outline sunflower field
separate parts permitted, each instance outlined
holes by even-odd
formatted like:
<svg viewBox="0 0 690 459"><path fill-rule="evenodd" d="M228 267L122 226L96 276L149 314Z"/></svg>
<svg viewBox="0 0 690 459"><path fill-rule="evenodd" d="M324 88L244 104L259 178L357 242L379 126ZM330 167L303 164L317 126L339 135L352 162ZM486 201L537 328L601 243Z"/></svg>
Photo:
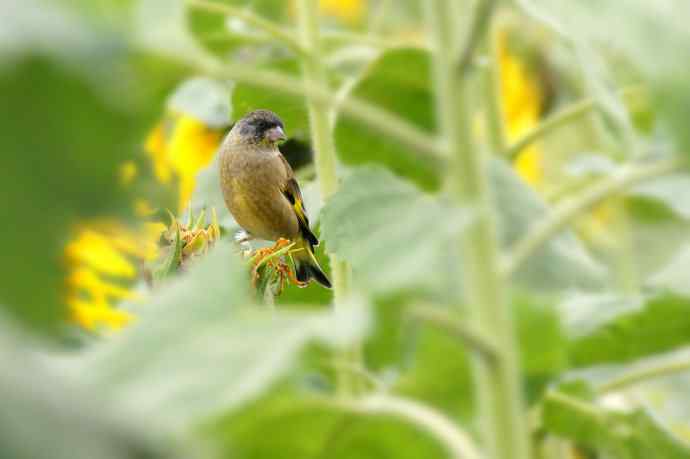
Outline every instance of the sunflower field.
<svg viewBox="0 0 690 459"><path fill-rule="evenodd" d="M0 195L5 223L0 235L0 459L326 459L690 459L690 1L679 0L0 0ZM279 146L299 185L294 205L320 241L314 254L333 286L300 282L291 245L244 237L224 198L219 179L225 138L244 116L261 108L280 116L287 139Z"/></svg>

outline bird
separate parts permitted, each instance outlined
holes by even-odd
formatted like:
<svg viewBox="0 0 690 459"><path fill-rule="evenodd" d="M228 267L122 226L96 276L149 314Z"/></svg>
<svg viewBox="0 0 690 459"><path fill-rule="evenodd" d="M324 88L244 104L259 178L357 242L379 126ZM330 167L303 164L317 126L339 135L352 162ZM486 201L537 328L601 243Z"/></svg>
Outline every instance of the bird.
<svg viewBox="0 0 690 459"><path fill-rule="evenodd" d="M241 228L252 238L281 242L285 240L293 241L294 245L289 252L295 264L295 276L300 286L305 286L313 279L326 288L331 288L331 283L314 256L314 248L320 242L309 226L309 221L299 185L289 164L278 148L278 143L287 140L282 120L270 110L260 109L250 112L236 122L222 143L219 150L220 184L226 206Z"/></svg>

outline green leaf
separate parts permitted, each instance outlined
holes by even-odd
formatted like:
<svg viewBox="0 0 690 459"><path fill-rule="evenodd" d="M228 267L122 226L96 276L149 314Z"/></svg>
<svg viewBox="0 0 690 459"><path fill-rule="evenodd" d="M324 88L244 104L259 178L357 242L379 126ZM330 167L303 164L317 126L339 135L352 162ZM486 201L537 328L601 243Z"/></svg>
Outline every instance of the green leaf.
<svg viewBox="0 0 690 459"><path fill-rule="evenodd" d="M156 269L154 267L153 276L156 281L160 281L174 274L181 265L182 257L182 243L179 223L174 219L171 230L173 231L174 238L168 248L168 252Z"/></svg>
<svg viewBox="0 0 690 459"><path fill-rule="evenodd" d="M138 308L140 314L135 323L108 341L94 347L76 363L78 374L97 388L101 394L123 406L157 418L174 428L187 427L190 421L222 412L261 394L266 387L288 369L304 345L313 339L320 338L332 344L344 344L362 335L366 329L367 321L362 309L355 304L338 312L300 313L261 310L256 306L250 307L248 268L230 244L219 242L213 250L186 273L163 285L153 296L145 307Z"/></svg>
<svg viewBox="0 0 690 459"><path fill-rule="evenodd" d="M147 424L130 413L127 419L116 405L80 384L68 379L64 373L46 363L46 355L36 352L37 343L14 334L11 325L3 315L0 319L0 364L4 370L0 374L0 390L3 395L3 408L0 412L0 442L2 446L2 457L6 459L120 459L143 458L158 459L180 457L189 457L190 451L180 450L181 444L175 440L171 445L168 438L164 443L155 437L161 433L156 425Z"/></svg>
<svg viewBox="0 0 690 459"><path fill-rule="evenodd" d="M637 186L629 193L632 197L649 199L657 201L661 203L674 212L677 216L686 220L690 220L690 176L686 174L675 174L653 180Z"/></svg>
<svg viewBox="0 0 690 459"><path fill-rule="evenodd" d="M323 238L334 253L352 264L359 285L377 292L395 292L403 289L418 292L432 292L437 297L456 297L461 288L458 282L462 260L459 250L459 233L472 216L453 206L445 196L435 197L423 193L411 184L397 178L383 169L362 168L357 170L344 180L339 190L329 201L322 211L321 224ZM581 245L570 232L566 232L548 243L518 273L518 280L522 285L549 292L568 287L578 287L597 285L602 281L602 269L591 260ZM533 222L546 214L549 208L505 165L497 160L492 163L492 181L499 210L500 236L506 246L524 235Z"/></svg>
<svg viewBox="0 0 690 459"><path fill-rule="evenodd" d="M304 97L268 90L264 87L253 85L249 83L237 83L232 95L232 104L235 115L239 118L256 109L269 109L275 112L281 119L285 126L286 133L290 138L309 139L309 121L306 103ZM298 76L300 71L299 62L294 59L285 59L271 63L266 68L291 76Z"/></svg>
<svg viewBox="0 0 690 459"><path fill-rule="evenodd" d="M209 11L202 6L187 3L185 15L186 23L193 37L207 50L222 57L227 57L245 47L249 48L256 52L259 48L267 46L280 46L279 42L272 40L264 33L253 28L238 18L233 18L215 11ZM276 0L215 0L220 4L224 4L245 9L249 9L264 17L279 20L285 19L287 14L287 3Z"/></svg>
<svg viewBox="0 0 690 459"><path fill-rule="evenodd" d="M690 246L686 245L680 249L674 258L664 267L652 276L650 278L648 282L649 286L661 289L666 289L682 295L690 296Z"/></svg>
<svg viewBox="0 0 690 459"><path fill-rule="evenodd" d="M600 364L629 362L639 358L673 350L686 345L690 337L690 299L670 293L664 293L645 298L623 298L612 296L583 298L579 296L562 306L567 316L564 324L571 340L568 353L571 365L576 368Z"/></svg>
<svg viewBox="0 0 690 459"><path fill-rule="evenodd" d="M522 4L536 17L544 21L569 39L579 42L585 41L591 44L600 45L626 56L643 75L651 87L655 105L667 127L671 129L679 146L686 154L690 149L690 136L686 127L690 104L690 91L686 83L690 72L690 36L685 19L690 16L690 5L686 2L649 2L642 0L612 0L582 2L533 0L521 0ZM625 21L610 21L621 12L626 10Z"/></svg>
<svg viewBox="0 0 690 459"><path fill-rule="evenodd" d="M322 210L321 217L321 229L323 238L334 253L352 263L358 284L374 291L394 291L398 289L422 288L432 291L448 289L451 282L449 271L453 270L453 260L450 256L455 247L454 238L468 221L467 213L421 192L411 184L397 178L385 169L358 169L343 181L339 189Z"/></svg>
<svg viewBox="0 0 690 459"><path fill-rule="evenodd" d="M335 404L309 395L281 390L224 417L205 429L205 434L218 442L220 450L239 458L292 458L317 459L326 457L335 459L396 457L400 459L427 458L443 458L447 456L441 445L415 427L401 420L386 416L369 416L354 414L344 410Z"/></svg>
<svg viewBox="0 0 690 459"><path fill-rule="evenodd" d="M374 62L353 87L350 94L392 112L421 129L433 134L435 127L435 114L430 82L430 58L428 52L417 49L395 49L384 53ZM371 129L368 125L340 112L337 117L334 134L338 155L344 163L352 165L371 164L380 164L385 166L397 175L410 179L424 189L438 189L440 185L440 163L398 142Z"/></svg>
<svg viewBox="0 0 690 459"><path fill-rule="evenodd" d="M547 431L569 439L580 445L594 449L616 459L646 459L652 457L668 459L683 459L690 458L690 449L657 423L647 411L640 409L629 412L624 412L604 409L590 401L591 390L582 384L562 390L554 390L545 396L542 415L543 426Z"/></svg>

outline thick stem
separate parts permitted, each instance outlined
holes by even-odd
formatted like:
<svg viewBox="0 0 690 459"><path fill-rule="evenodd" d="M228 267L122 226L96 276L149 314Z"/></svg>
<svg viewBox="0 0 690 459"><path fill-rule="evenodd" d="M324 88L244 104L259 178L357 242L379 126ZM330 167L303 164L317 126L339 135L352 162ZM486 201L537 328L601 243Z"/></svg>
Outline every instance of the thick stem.
<svg viewBox="0 0 690 459"><path fill-rule="evenodd" d="M481 333L495 338L497 359L486 359L481 353L473 352L473 363L485 448L491 459L529 459L529 443L523 407L515 334L511 314L506 301L505 290L498 268L498 250L496 221L487 183L488 171L482 149L473 144L465 81L458 74L455 57L451 55L454 20L452 13L452 0L434 0L427 2L428 24L434 52L434 70L438 115L442 134L447 144L452 163L450 169L450 184L460 203L474 212L474 221L461 233L460 240L463 256L463 282L470 319Z"/></svg>
<svg viewBox="0 0 690 459"><path fill-rule="evenodd" d="M322 199L326 202L335 192L338 185L336 169L336 153L331 125L331 111L329 105L322 100L307 93L307 100L314 158ZM319 6L317 0L298 0L299 25L303 48L310 51L302 58L303 82L306 88L314 84L327 89L328 83L326 72L321 60L321 41L318 17ZM347 263L339 259L333 254L329 254L332 274L335 308L345 307L350 293L350 268ZM347 371L338 371L338 389L341 394L348 395L358 392L360 386L358 377ZM343 359L355 366L360 366L360 346L354 346L344 351Z"/></svg>

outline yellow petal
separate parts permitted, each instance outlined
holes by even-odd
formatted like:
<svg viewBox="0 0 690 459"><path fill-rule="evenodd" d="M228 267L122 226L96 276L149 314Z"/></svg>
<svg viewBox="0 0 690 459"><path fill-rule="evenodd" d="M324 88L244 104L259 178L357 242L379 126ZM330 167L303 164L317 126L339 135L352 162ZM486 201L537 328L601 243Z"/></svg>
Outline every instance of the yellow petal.
<svg viewBox="0 0 690 459"><path fill-rule="evenodd" d="M80 232L77 238L68 244L65 249L65 254L70 262L78 264L84 263L99 272L114 276L129 278L135 277L136 271L131 262L117 250L112 241L102 234L89 229L85 229Z"/></svg>
<svg viewBox="0 0 690 459"><path fill-rule="evenodd" d="M172 171L167 154L167 145L165 131L165 121L160 121L149 134L145 142L145 150L152 162L155 176L159 182L166 184L170 182L172 177Z"/></svg>
<svg viewBox="0 0 690 459"><path fill-rule="evenodd" d="M133 316L126 311L115 309L105 304L101 304L75 299L69 299L68 303L73 321L84 328L93 331L103 328L108 328L112 330L119 330L133 320Z"/></svg>
<svg viewBox="0 0 690 459"><path fill-rule="evenodd" d="M78 268L71 273L68 282L71 287L86 294L96 302L101 303L106 303L111 299L121 300L138 298L138 296L135 292L117 285L103 280L99 276L96 272L88 268Z"/></svg>

